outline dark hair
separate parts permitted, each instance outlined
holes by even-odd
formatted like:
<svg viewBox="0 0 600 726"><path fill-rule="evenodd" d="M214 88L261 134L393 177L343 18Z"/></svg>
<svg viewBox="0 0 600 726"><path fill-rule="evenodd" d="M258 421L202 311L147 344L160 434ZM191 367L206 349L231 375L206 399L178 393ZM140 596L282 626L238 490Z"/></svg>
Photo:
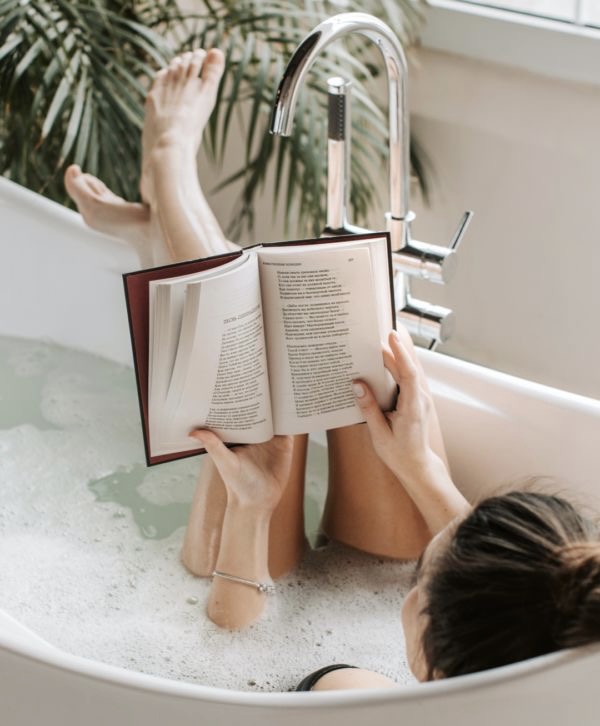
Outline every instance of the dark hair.
<svg viewBox="0 0 600 726"><path fill-rule="evenodd" d="M530 492L514 492L484 500L459 524L446 549L432 560L424 584L427 604L424 611L427 621L423 636L423 650L428 669L428 678L449 677L483 670L511 663L565 648L587 644L600 640L600 546L596 524L584 517L567 501L559 497Z"/></svg>

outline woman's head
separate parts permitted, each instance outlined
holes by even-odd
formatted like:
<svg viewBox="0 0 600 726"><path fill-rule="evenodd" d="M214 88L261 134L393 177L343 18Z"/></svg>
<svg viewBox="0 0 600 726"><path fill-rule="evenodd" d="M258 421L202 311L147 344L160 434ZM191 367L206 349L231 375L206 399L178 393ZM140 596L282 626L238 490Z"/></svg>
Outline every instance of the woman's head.
<svg viewBox="0 0 600 726"><path fill-rule="evenodd" d="M600 640L600 545L597 527L563 498L531 492L514 492L484 500L463 520L452 525L433 540L424 555L417 588L408 599L404 620L417 624L418 637L414 635L415 628L408 627L407 645L416 675L423 678L449 677L496 667L568 647L578 646Z"/></svg>

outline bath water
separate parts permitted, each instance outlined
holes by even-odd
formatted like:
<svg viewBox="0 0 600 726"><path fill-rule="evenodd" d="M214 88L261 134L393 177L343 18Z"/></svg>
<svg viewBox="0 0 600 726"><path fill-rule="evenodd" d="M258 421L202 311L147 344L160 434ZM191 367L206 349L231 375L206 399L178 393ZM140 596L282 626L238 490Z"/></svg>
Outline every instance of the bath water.
<svg viewBox="0 0 600 726"><path fill-rule="evenodd" d="M204 615L210 582L187 573L178 558L201 457L147 469L144 462L133 370L95 356L39 341L0 337L0 607L56 647L75 654L141 672L184 681L239 690L288 691L307 673L328 663L345 662L381 672L404 684L413 680L406 665L399 613L414 570L412 565L383 560L335 544L309 552L295 572L279 580L262 619L244 631L232 633L218 629ZM312 530L316 529L327 469L326 451L311 443L308 462L306 516Z"/></svg>

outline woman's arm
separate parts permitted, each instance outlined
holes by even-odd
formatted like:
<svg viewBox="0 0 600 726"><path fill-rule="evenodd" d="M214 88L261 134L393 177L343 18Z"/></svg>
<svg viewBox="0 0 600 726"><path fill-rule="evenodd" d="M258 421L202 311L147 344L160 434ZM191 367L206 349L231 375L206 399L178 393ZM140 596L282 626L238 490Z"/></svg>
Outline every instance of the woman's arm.
<svg viewBox="0 0 600 726"><path fill-rule="evenodd" d="M205 447L223 480L227 491L227 504L223 522L219 552L212 584L208 605L208 617L219 626L230 629L242 628L254 621L263 610L268 590L272 583L268 568L268 536L271 516L280 499L289 478L293 445L293 437L277 436L263 444L228 449L213 432L202 430L191 433Z"/></svg>
<svg viewBox="0 0 600 726"><path fill-rule="evenodd" d="M384 350L385 364L399 386L400 390L395 410L385 415L380 409L368 385L361 381L354 381L354 387L357 404L364 413L376 452L400 481L420 511L433 535L442 530L452 519L469 511L470 506L454 484L444 461L432 449L430 440L429 415L433 403L430 394L421 383L418 369L397 332L393 331L389 337L390 350Z"/></svg>

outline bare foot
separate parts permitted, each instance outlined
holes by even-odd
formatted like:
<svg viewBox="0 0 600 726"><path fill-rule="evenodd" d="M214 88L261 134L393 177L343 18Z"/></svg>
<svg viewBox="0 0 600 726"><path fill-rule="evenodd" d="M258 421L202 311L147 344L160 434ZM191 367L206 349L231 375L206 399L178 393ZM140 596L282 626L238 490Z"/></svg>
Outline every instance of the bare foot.
<svg viewBox="0 0 600 726"><path fill-rule="evenodd" d="M158 72L146 100L144 126L142 136L142 170L141 191L143 200L151 205L156 203L153 180L156 154L164 150L177 151L182 165L182 175L190 174L196 177L196 157L201 143L203 131L214 107L219 84L224 68L224 55L219 49L205 50L197 49L173 58L168 67Z"/></svg>
<svg viewBox="0 0 600 726"><path fill-rule="evenodd" d="M196 157L202 137L202 133L214 106L218 86L224 67L224 59L221 51L214 49L209 51L197 50L175 58L168 68L159 71L147 100L144 128L142 137L143 153L141 191L146 202L152 201L152 153L168 144L181 152L182 173L190 175L192 193L197 193ZM91 174L83 173L78 165L72 165L65 171L65 186L87 224L98 231L126 240L137 250L142 267L165 264L173 260L159 222L157 212L147 203L141 204L128 202L114 193L100 180ZM191 202L197 208L199 202L195 197ZM233 246L226 243L223 250ZM201 68L202 76L198 77Z"/></svg>
<svg viewBox="0 0 600 726"><path fill-rule="evenodd" d="M72 165L67 168L64 178L65 186L87 225L100 232L126 240L136 249L143 265L159 264L160 260L155 259L157 251L163 243L159 225L152 218L150 208L146 205L127 201L115 194L99 178L87 173L83 173L78 165Z"/></svg>

